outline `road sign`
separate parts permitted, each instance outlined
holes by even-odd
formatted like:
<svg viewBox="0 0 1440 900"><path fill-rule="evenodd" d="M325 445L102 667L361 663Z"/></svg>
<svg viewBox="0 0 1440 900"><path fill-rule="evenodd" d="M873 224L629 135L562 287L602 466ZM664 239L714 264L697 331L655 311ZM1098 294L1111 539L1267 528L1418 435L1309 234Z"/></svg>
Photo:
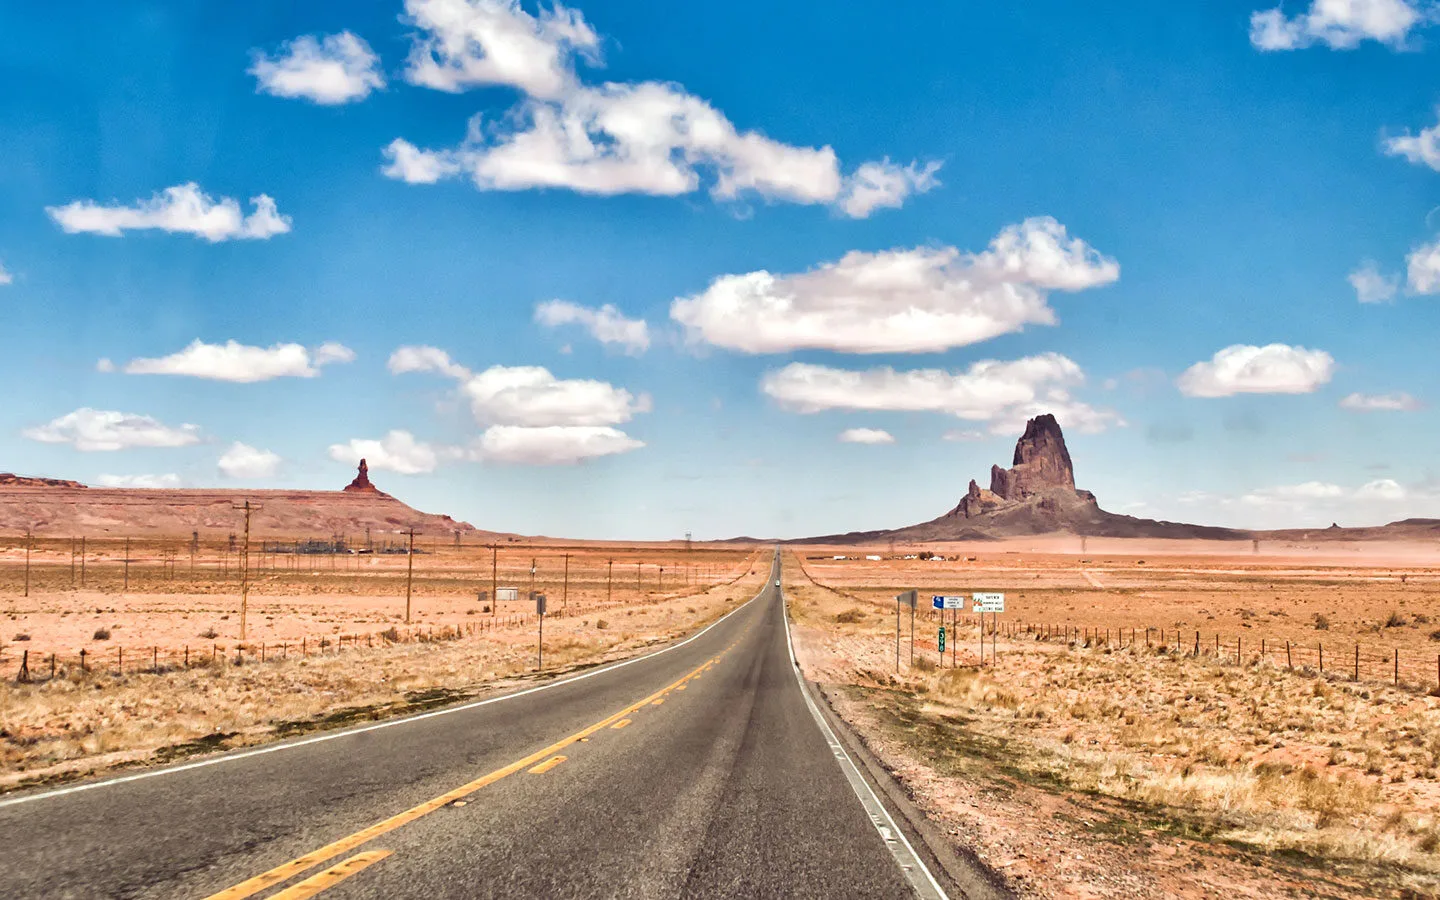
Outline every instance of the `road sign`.
<svg viewBox="0 0 1440 900"><path fill-rule="evenodd" d="M1005 597L1004 593L974 593L972 597L973 603L973 611L980 613L1003 613Z"/></svg>
<svg viewBox="0 0 1440 900"><path fill-rule="evenodd" d="M964 596L952 596L932 595L932 604L934 609L957 610L963 609Z"/></svg>
<svg viewBox="0 0 1440 900"><path fill-rule="evenodd" d="M940 626L938 633L938 651L943 654L946 644L946 634L944 626Z"/></svg>
<svg viewBox="0 0 1440 900"><path fill-rule="evenodd" d="M547 598L545 594L536 593L534 596L536 604L536 609L537 615L543 616L546 611Z"/></svg>
<svg viewBox="0 0 1440 900"><path fill-rule="evenodd" d="M915 589L898 594L896 598L899 603L908 605L913 610L916 606L918 597L918 593Z"/></svg>

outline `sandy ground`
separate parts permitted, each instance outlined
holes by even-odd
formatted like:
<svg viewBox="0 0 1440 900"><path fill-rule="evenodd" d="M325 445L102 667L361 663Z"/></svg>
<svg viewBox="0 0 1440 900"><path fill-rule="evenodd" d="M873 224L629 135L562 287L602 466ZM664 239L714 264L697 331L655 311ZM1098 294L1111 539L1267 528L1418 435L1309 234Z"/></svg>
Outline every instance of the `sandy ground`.
<svg viewBox="0 0 1440 900"><path fill-rule="evenodd" d="M1286 668L1272 657L1190 656L1145 647L1142 621L1164 622L1167 627L1233 628L1258 642L1259 626L1312 639L1324 594L1344 593L1324 640L1365 640L1434 655L1426 627L1382 625L1397 608L1408 620L1440 613L1432 593L1439 574L1415 548L1368 549L1367 555L1387 562L1365 567L1346 551L1324 548L1297 558L1218 556L1150 546L1096 554L1093 540L1087 554L944 547L960 560L832 560L833 554L857 555L854 548L801 548L796 554L827 589L802 581L791 592L800 662L932 816L1005 876L1025 897L1436 896L1440 888L1440 738L1440 701L1420 686L1387 687L1382 676L1354 684L1346 674ZM894 593L909 586L938 593L1005 590L1011 637L999 636L997 660L978 668L978 628L962 619L955 669L937 667L933 619L921 614L915 664L909 657L908 617L902 617L901 667L896 671ZM1112 628L1110 645L1035 641L1026 620ZM1136 646L1119 650L1114 632L1134 621L1142 631ZM1097 572L1103 589L1084 577ZM888 546L867 553L889 557Z"/></svg>
<svg viewBox="0 0 1440 900"><path fill-rule="evenodd" d="M259 640L253 636L239 656L234 638L203 642L226 645L214 659L192 652L190 669L161 657L161 672L152 673L149 652L116 673L116 637L89 645L104 645L85 672L63 660L54 679L43 662L33 683L17 683L11 674L0 685L0 788L69 779L119 766L171 760L191 753L247 745L307 730L417 710L491 691L535 674L537 635L535 617L467 615L474 599L424 595L425 626L397 626L393 636L417 640L338 642L336 636L359 626L393 622L395 595L327 594L262 597L258 609L274 612L270 634L321 625L345 629L308 643L303 657L292 642L281 659L272 641L266 663L258 664ZM696 629L753 596L769 571L753 549L728 552L711 585L661 587L623 592L616 581L610 603L604 602L604 585L570 594L569 614L545 618L545 673L554 674L575 666L624 657ZM158 640L187 641L195 627L215 621L219 607L204 610L203 604L231 600L223 594L110 595L102 621L120 623L117 638L128 630ZM14 611L16 621L35 631L34 639L15 646L62 646L80 613ZM648 553L654 571L677 562L651 548L631 549L632 561ZM67 597L85 610L86 596ZM51 604L59 602L57 595L33 598ZM92 627L89 611L79 636ZM42 629L55 622L55 635Z"/></svg>

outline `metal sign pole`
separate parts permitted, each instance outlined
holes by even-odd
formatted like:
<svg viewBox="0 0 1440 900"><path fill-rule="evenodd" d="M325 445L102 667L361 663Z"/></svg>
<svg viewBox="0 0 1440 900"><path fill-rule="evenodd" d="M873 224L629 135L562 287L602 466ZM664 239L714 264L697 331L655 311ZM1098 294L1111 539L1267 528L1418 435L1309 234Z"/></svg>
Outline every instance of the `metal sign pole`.
<svg viewBox="0 0 1440 900"><path fill-rule="evenodd" d="M900 596L896 595L896 668L897 674L900 670Z"/></svg>

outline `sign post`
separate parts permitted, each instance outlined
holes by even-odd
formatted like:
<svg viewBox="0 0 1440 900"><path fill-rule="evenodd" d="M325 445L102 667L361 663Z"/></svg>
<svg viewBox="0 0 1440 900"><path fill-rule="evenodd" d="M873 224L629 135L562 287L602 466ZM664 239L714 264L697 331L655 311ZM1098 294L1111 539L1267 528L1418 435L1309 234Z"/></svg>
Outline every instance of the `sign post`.
<svg viewBox="0 0 1440 900"><path fill-rule="evenodd" d="M981 630L981 660L983 666L983 647L984 613L992 613L992 622L996 623L998 632L998 614L1004 612L1004 605L1005 595L1001 593L973 593L972 598L974 611L980 614ZM994 660L995 646L995 636L992 634L992 661Z"/></svg>
<svg viewBox="0 0 1440 900"><path fill-rule="evenodd" d="M901 634L901 603L907 604L911 610L911 660L913 664L914 612L919 594L915 589L896 595L896 671L900 672Z"/></svg>
<svg viewBox="0 0 1440 900"><path fill-rule="evenodd" d="M944 623L939 626L937 643L940 660L940 664L943 665L946 637L946 629Z"/></svg>
<svg viewBox="0 0 1440 900"><path fill-rule="evenodd" d="M940 662L943 667L944 659L944 647L945 639L944 612L950 609L952 622L951 631L952 655L952 669L955 665L955 649L953 637L958 627L958 611L963 609L964 597L955 595L932 595L932 607L940 612L941 623L940 634Z"/></svg>
<svg viewBox="0 0 1440 900"><path fill-rule="evenodd" d="M537 671L543 671L543 625L546 609L546 595L531 591L535 601L539 630L537 652Z"/></svg>

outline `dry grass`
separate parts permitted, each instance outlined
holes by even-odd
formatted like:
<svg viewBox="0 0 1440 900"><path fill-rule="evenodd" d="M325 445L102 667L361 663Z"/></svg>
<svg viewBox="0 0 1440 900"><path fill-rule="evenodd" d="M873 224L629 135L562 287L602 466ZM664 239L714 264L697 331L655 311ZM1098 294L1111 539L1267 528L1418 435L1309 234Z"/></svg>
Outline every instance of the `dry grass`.
<svg viewBox="0 0 1440 900"><path fill-rule="evenodd" d="M165 760L190 752L249 744L305 730L414 710L490 690L535 670L535 631L528 628L495 631L451 641L423 642L337 652L336 646L307 658L237 666L222 657L190 669L149 674L71 671L53 680L32 684L0 683L0 787L73 777L127 763ZM629 655L697 628L751 597L764 579L763 565L733 582L686 595L683 604L666 597L606 609L614 622L576 615L546 623L545 669L548 673Z"/></svg>
<svg viewBox="0 0 1440 900"><path fill-rule="evenodd" d="M894 672L894 618L856 615L855 585L843 585L845 595L808 583L790 589L803 663L822 682L856 686L869 697L887 736L910 747L910 753L961 780L1105 799L1130 833L1134 828L1172 830L1274 859L1310 859L1361 867L1368 890L1410 889L1428 895L1440 889L1440 700L1417 690L1351 682L1253 661L1239 663L1138 648L1117 649L1001 639L997 664L977 669L975 627L961 628L959 669L936 668L932 622L925 623L931 649ZM1240 610L1273 604L1277 588L1225 591L1226 606ZM1363 603L1345 604L1351 615L1373 615L1390 630L1408 627L1404 619L1429 615L1413 601L1406 617L1372 614Z"/></svg>

